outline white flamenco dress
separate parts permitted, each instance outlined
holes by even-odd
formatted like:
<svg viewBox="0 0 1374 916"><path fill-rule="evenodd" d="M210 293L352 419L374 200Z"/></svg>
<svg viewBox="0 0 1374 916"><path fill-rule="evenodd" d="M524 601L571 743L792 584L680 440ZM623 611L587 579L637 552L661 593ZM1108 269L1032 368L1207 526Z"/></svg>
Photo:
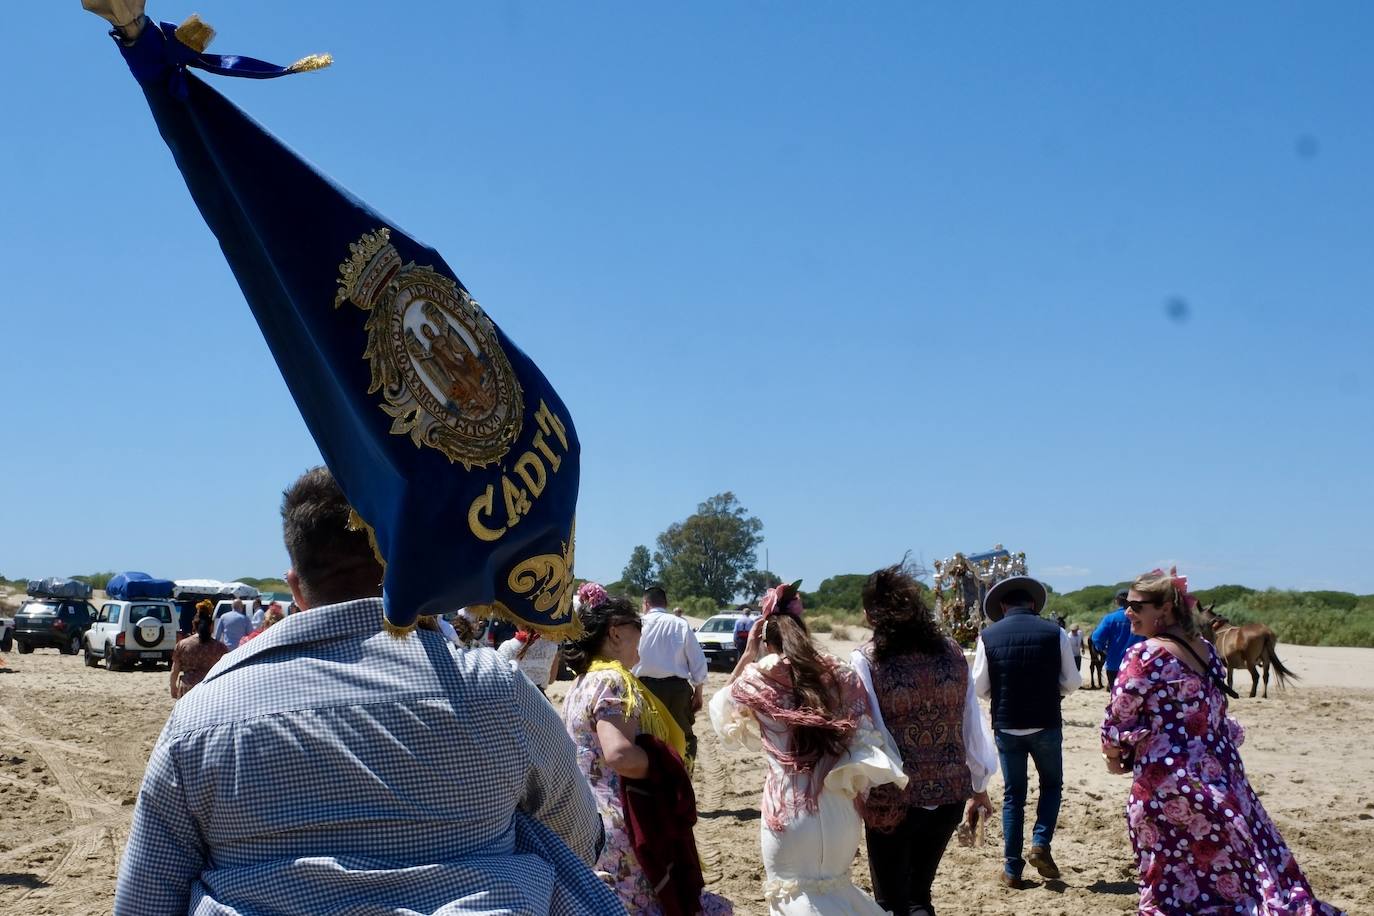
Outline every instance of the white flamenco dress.
<svg viewBox="0 0 1374 916"><path fill-rule="evenodd" d="M886 916L886 912L851 882L851 870L862 834L862 820L856 806L873 786L889 783L904 786L907 780L900 757L887 734L873 724L865 688L852 670L837 659L825 657L834 668L848 714L857 727L847 750L837 758L820 760L816 766L795 770L778 761L792 751L791 728L750 702L762 694L786 703L791 694L785 660L774 653L748 666L738 679L714 695L708 707L713 727L726 748L764 751L768 769L764 787L761 833L762 857L766 874L764 889L771 916ZM823 781L813 795L814 780Z"/></svg>

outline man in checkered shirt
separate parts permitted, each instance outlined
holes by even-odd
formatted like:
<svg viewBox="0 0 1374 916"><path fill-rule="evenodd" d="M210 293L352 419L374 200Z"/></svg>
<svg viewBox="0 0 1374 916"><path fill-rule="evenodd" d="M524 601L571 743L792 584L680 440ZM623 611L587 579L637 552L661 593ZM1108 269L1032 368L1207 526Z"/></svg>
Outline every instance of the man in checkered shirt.
<svg viewBox="0 0 1374 916"><path fill-rule="evenodd" d="M316 467L285 492L282 505L286 545L294 569L286 577L302 613L287 618L227 656L175 707L149 760L119 876L114 910L117 915L293 913L620 914L623 907L591 870L602 841L601 821L565 730L547 700L493 652L455 652L437 630L423 629L399 639L382 630L381 572L365 533L346 530L349 507L329 471Z"/></svg>

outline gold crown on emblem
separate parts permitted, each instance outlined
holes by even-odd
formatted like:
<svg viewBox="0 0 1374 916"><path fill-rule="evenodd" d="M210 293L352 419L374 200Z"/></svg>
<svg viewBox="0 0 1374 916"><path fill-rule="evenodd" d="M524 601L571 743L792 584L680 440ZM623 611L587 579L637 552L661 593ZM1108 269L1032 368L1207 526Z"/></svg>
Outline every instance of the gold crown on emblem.
<svg viewBox="0 0 1374 916"><path fill-rule="evenodd" d="M365 234L356 242L349 244L349 256L339 267L338 288L334 303L336 309L349 299L363 309L371 309L376 300L377 295L402 266L400 256L389 243L390 229L383 228L374 232Z"/></svg>

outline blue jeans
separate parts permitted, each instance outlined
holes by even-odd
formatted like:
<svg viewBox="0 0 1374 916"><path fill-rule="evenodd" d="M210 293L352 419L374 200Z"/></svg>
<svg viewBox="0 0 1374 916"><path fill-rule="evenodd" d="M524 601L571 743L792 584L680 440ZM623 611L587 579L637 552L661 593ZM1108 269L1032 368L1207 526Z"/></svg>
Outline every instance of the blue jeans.
<svg viewBox="0 0 1374 916"><path fill-rule="evenodd" d="M1004 869L1014 877L1020 878L1025 862L1021 855L1023 845L1024 813L1028 784L1027 758L1033 759L1039 778L1039 797L1032 839L1032 845L1050 847L1062 798L1062 729L1055 728L1021 736L996 731L995 735L1004 781L1003 825L1004 839Z"/></svg>

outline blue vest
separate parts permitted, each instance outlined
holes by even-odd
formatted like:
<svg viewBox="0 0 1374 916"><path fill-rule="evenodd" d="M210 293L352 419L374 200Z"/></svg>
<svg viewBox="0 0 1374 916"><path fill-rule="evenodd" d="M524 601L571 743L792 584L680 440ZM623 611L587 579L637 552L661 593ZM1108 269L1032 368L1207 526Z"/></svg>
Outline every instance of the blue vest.
<svg viewBox="0 0 1374 916"><path fill-rule="evenodd" d="M985 628L981 634L987 661L991 690L991 716L994 729L1062 728L1059 681L1062 665L1060 629L1054 622L1039 617L1029 609L1011 609L1003 619Z"/></svg>

